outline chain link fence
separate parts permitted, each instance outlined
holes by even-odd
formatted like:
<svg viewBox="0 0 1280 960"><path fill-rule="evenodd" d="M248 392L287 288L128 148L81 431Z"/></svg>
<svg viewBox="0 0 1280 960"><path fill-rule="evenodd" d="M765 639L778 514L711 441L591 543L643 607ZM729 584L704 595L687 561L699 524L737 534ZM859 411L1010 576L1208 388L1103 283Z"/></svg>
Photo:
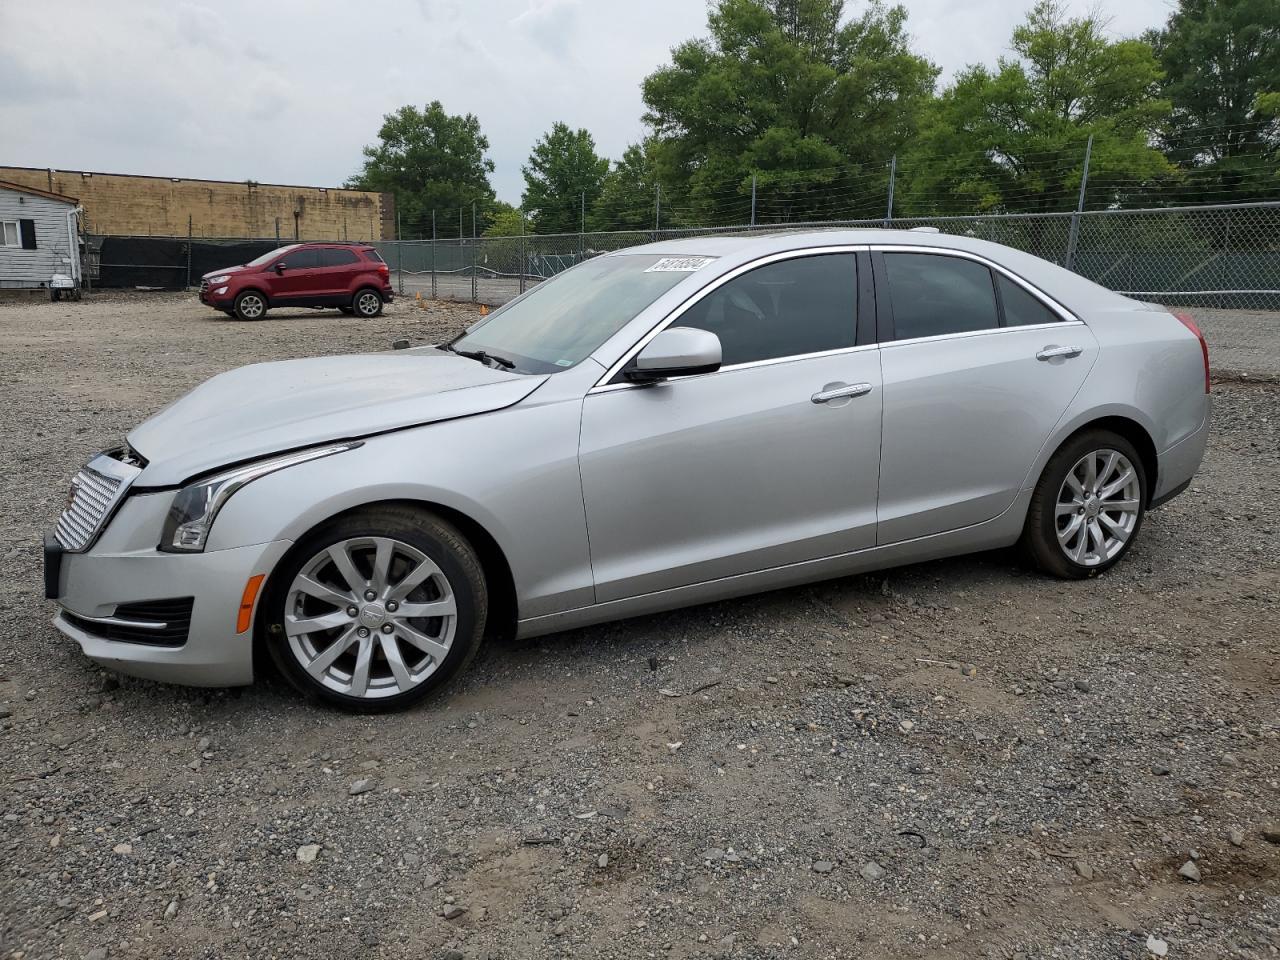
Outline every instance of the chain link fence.
<svg viewBox="0 0 1280 960"><path fill-rule="evenodd" d="M1066 267L1120 293L1168 304L1236 309L1280 310L1280 201L1226 205L1062 213L832 221L779 225L470 238L429 241L381 241L377 245L394 274L401 294L500 305L539 282L589 257L650 242L696 236L809 229L874 228L932 228L944 233L970 236L1014 247Z"/></svg>
<svg viewBox="0 0 1280 960"><path fill-rule="evenodd" d="M640 244L696 236L808 229L873 228L932 228L944 233L972 236L1018 248L1069 268L1109 288L1142 299L1170 304L1236 310L1280 310L1280 201L1225 205L1061 213L833 221L745 226L376 242L401 295L499 305L584 259ZM279 240L95 236L87 239L91 252L89 281L94 286L182 289L196 285L202 273L250 260L279 246Z"/></svg>

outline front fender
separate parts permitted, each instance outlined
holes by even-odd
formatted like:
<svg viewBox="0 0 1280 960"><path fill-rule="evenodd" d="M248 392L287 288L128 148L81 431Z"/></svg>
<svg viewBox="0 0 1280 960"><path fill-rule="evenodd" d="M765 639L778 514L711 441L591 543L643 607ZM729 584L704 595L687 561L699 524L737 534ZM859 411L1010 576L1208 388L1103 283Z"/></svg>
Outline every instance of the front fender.
<svg viewBox="0 0 1280 960"><path fill-rule="evenodd" d="M513 407L491 413L402 430L367 439L360 448L279 471L248 484L229 500L213 524L209 550L276 540L296 541L329 518L360 506L392 500L437 504L466 515L490 533L508 561L516 589L519 618L538 616L592 603L594 596L577 454L581 400Z"/></svg>

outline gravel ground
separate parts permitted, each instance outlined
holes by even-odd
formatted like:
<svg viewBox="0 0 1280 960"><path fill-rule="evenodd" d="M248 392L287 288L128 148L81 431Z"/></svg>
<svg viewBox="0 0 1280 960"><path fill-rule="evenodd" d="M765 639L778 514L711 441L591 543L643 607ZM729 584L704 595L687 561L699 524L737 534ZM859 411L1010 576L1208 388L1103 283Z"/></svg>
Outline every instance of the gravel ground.
<svg viewBox="0 0 1280 960"><path fill-rule="evenodd" d="M1067 584L1031 574L1005 553L934 562L519 643L494 644L441 697L405 715L354 718L305 705L276 680L233 691L184 690L103 674L49 626L36 541L58 512L69 476L94 451L119 440L131 425L213 373L252 360L381 348L400 335L429 341L475 316L466 305L396 306L368 324L325 312L273 313L263 324L234 324L182 297L117 295L76 304L0 305L1 428L9 466L0 482L0 598L7 624L0 669L0 958L322 957L437 958L605 957L1144 958L1276 957L1280 950L1280 639L1277 628L1280 384L1231 380L1216 384L1215 429L1204 468L1190 492L1151 516L1130 558L1097 581Z"/></svg>

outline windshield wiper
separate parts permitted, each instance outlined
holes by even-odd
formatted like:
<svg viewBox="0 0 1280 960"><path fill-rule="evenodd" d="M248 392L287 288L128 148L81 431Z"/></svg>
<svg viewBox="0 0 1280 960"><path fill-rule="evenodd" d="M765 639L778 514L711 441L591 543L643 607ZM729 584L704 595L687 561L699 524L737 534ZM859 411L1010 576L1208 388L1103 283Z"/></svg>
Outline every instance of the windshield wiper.
<svg viewBox="0 0 1280 960"><path fill-rule="evenodd" d="M506 369L515 369L516 364L507 358L479 350L474 351L458 350L450 344L447 349L461 356L476 360L485 364L491 363L496 366Z"/></svg>

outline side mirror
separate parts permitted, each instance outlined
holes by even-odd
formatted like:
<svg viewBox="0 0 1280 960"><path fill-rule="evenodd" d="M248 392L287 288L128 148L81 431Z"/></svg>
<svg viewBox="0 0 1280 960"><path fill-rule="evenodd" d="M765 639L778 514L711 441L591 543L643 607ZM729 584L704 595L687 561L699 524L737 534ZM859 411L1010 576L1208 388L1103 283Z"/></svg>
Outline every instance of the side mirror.
<svg viewBox="0 0 1280 960"><path fill-rule="evenodd" d="M718 336L710 331L688 327L671 327L661 332L645 346L624 372L626 379L639 383L655 382L667 378L714 372L720 368L722 360L722 349Z"/></svg>
<svg viewBox="0 0 1280 960"><path fill-rule="evenodd" d="M285 270L287 265L284 261L280 261L275 264L274 269L277 274L282 274Z"/></svg>

